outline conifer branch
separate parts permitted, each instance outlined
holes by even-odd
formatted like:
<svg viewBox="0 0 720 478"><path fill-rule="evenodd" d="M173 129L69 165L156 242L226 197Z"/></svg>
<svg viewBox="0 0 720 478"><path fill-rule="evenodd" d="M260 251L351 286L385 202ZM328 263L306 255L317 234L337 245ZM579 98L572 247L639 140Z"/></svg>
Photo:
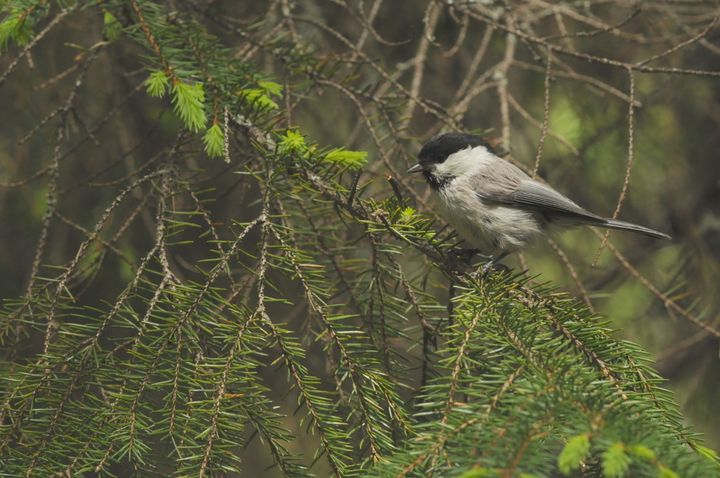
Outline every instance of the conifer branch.
<svg viewBox="0 0 720 478"><path fill-rule="evenodd" d="M577 260L588 248L580 240L550 241L552 268L530 258L531 276L520 272L480 274L453 258L460 238L433 211L426 189L403 171L415 161L419 146L435 133L450 130L479 133L517 157L508 159L535 176L549 164L556 177L567 151L584 161L572 169L589 173L623 146L611 133L626 123L628 157L619 174L591 184L619 190L615 214L629 214L636 179L647 173L649 184L666 179L663 167L648 168L646 153L680 110L669 96L659 115L654 98L665 80L688 75L702 87L718 75L696 51L711 55L718 15L712 1L633 8L614 0L590 11L573 4L433 1L399 7L393 2L270 2L266 5L226 2L82 2L64 7L42 0L8 0L0 19L0 47L10 50L0 82L14 120L3 126L9 153L0 157L9 229L28 236L31 245L6 252L0 261L25 279L0 305L0 348L6 363L0 378L0 460L7 475L221 476L265 472L289 477L414 476L714 476L719 462L691 430L643 349L619 338L594 311L631 308L601 299L622 288L610 279L624 276L649 291L647 313L632 307L636 321L660 311L701 328L705 341L677 341L697 354L720 337L715 318L706 316L679 259L682 242L662 251L598 239L612 254L603 271L586 271ZM575 299L540 281L567 272L581 298ZM673 216L671 207L648 210L654 223ZM387 17L401 28L387 34ZM58 36L78 43L41 41Z"/></svg>

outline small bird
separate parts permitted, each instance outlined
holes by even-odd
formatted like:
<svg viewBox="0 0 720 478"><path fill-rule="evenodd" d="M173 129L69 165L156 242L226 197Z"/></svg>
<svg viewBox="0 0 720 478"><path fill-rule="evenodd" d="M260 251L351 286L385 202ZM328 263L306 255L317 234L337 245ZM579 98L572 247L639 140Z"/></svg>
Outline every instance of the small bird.
<svg viewBox="0 0 720 478"><path fill-rule="evenodd" d="M440 214L457 232L461 238L475 248L470 251L490 254L489 261L483 268L486 272L508 254L521 250L556 226L588 225L630 231L661 239L671 239L668 235L643 226L599 216L584 209L549 186L533 179L516 166L496 155L490 145L477 136L463 133L447 133L435 137L422 146L418 156L419 162L409 169L408 173L422 173L438 197L441 208Z"/></svg>

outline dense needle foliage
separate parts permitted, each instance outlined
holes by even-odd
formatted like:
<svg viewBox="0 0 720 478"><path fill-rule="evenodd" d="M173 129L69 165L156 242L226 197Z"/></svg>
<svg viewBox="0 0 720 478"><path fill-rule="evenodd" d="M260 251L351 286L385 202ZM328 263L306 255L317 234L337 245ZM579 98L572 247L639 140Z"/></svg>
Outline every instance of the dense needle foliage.
<svg viewBox="0 0 720 478"><path fill-rule="evenodd" d="M383 121L380 142L399 135L392 118L406 118L408 104L434 114L449 128L459 124L435 104L405 95L383 97L369 85L359 90L344 59L315 55L312 46L296 41L295 23L287 22L288 36L274 30L259 44L253 35L263 24L235 24L202 2L12 0L5 3L0 28L0 47L13 58L0 78L0 88L41 39L74 17L96 29L78 44L68 70L58 79L60 102L21 140L46 155L38 172L15 186L43 178L42 215L33 237L35 256L21 294L3 301L0 319L3 360L0 387L0 476L252 476L263 471L269 476L660 476L718 476L718 459L686 425L643 349L619 339L589 305L523 273L499 272L482 277L451 254L457 240L398 179L403 163L340 144L320 144L292 119L293 103L323 87L350 97L382 102L376 118L363 118L369 126ZM103 68L109 65L137 80L105 114L80 106ZM130 104L145 109L140 138L119 141L107 125ZM270 50L286 75L271 76L248 52L258 48ZM233 52L208 27L245 38L247 51ZM103 142L119 145L112 158L93 154L90 148ZM371 163L387 164L386 176L364 173ZM349 63L365 69L373 61L358 54ZM218 205L231 200L231 214L218 219ZM289 2L276 2L279 14L291 15ZM90 156L86 171L71 160ZM84 208L81 219L72 219L74 208Z"/></svg>

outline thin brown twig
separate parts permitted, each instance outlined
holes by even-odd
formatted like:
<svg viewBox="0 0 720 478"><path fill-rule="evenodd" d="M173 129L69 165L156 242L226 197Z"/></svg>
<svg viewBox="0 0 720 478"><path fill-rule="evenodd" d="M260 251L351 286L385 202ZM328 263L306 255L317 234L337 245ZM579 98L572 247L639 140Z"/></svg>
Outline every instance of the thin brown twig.
<svg viewBox="0 0 720 478"><path fill-rule="evenodd" d="M540 166L545 140L548 132L549 126L550 94L550 82L552 71L552 51L551 47L548 47L546 62L546 69L544 81L543 110L543 119L540 137L538 143L532 175L533 178L537 177Z"/></svg>
<svg viewBox="0 0 720 478"><path fill-rule="evenodd" d="M617 34L621 33L625 34L625 38L633 39L639 43L645 43L645 39L640 36L631 36L624 32L620 32L619 29L627 24L638 16L643 10L639 7L635 7L625 18L614 24L601 27L591 31L580 31L571 33L565 32L559 35L552 35L543 37L544 40L567 39L585 37L592 37L607 33ZM568 9L557 9L556 5L556 12L559 16L561 13L566 13L569 11L575 13L574 10ZM588 17L584 17L584 19L588 19ZM595 26L599 26L597 23Z"/></svg>
<svg viewBox="0 0 720 478"><path fill-rule="evenodd" d="M572 263L558 243L550 237L548 236L547 241L565 266L568 272L578 288L581 298L591 312L595 312L593 304L585 287Z"/></svg>
<svg viewBox="0 0 720 478"><path fill-rule="evenodd" d="M712 325L712 321L704 321L697 317L689 311L680 306L678 303L662 292L649 280L637 270L617 248L608 240L606 244L607 248L612 252L623 267L656 297L660 300L668 311L677 313L695 325L716 338L720 338L720 330L715 329ZM598 231L592 231L599 237L603 237L602 233Z"/></svg>
<svg viewBox="0 0 720 478"><path fill-rule="evenodd" d="M443 53L443 57L447 58L456 55L460 50L464 44L469 27L470 23L467 15L463 14L458 21L455 14L455 11L452 7L450 10L451 17L456 21L460 23L460 30L454 43L450 48Z"/></svg>
<svg viewBox="0 0 720 478"><path fill-rule="evenodd" d="M494 32L494 28L488 24L485 29L479 46L475 52L463 80L456 93L455 100L456 101L465 94L472 83L476 73L485 56L491 41Z"/></svg>
<svg viewBox="0 0 720 478"><path fill-rule="evenodd" d="M713 28L717 22L720 16L715 16L705 29L704 29L699 33L683 42L677 44L663 52L657 54L640 61L635 64L636 67L640 67L664 57L672 54L703 39Z"/></svg>
<svg viewBox="0 0 720 478"><path fill-rule="evenodd" d="M607 93L628 103L629 97L623 91L619 90L608 84L591 76L583 75L573 71L564 71L555 69L553 75L553 79L564 78L582 82L588 84L590 91L600 90L602 92ZM544 72L545 69L537 65L524 62L519 60L514 60L514 66L531 71ZM636 99L634 103L636 108L640 108L644 105Z"/></svg>
<svg viewBox="0 0 720 478"><path fill-rule="evenodd" d="M434 31L440 16L440 11L435 2L431 1L427 5L425 14L423 19L424 29L417 50L413 59L414 69L411 83L409 91L410 97L413 101L408 102L400 124L400 130L405 130L411 122L420 94L429 48L434 41Z"/></svg>
<svg viewBox="0 0 720 478"><path fill-rule="evenodd" d="M622 186L615 208L612 215L612 219L616 219L619 213L628 191L631 173L634 160L634 110L633 101L635 97L635 77L632 69L628 67L629 83L629 94L630 100L628 104L628 150L626 168ZM601 253L605 246L610 235L609 228L605 233L602 241L591 262L594 267L599 259Z"/></svg>
<svg viewBox="0 0 720 478"><path fill-rule="evenodd" d="M509 110L508 91L508 73L515 56L516 40L514 36L506 36L505 52L503 60L496 70L498 78L497 90L500 104L501 124L501 145L505 151L510 151L510 141L511 127Z"/></svg>
<svg viewBox="0 0 720 478"><path fill-rule="evenodd" d="M508 100L511 107L520 114L520 116L542 132L543 127L543 123L534 118L530 114L515 98L512 94L508 94ZM579 150L567 139L552 129L548 127L546 134L556 140L568 149L573 154L577 157L580 153Z"/></svg>
<svg viewBox="0 0 720 478"><path fill-rule="evenodd" d="M590 62L604 65L626 70L631 68L638 72L697 76L720 77L720 71L701 70L685 68L665 67L650 67L646 65L638 66L622 61L616 59L580 52L557 45L553 45L553 50L561 54ZM507 26L484 14L471 9L466 9L469 15L479 20L492 25L496 28L530 43L540 45L547 47L549 43L541 39L512 26Z"/></svg>
<svg viewBox="0 0 720 478"><path fill-rule="evenodd" d="M80 3L75 3L75 4L63 9L39 32L33 36L32 40L28 43L8 66L5 71L0 77L0 87L17 66L22 58L29 54L30 51L56 26L68 15L76 10L80 7Z"/></svg>

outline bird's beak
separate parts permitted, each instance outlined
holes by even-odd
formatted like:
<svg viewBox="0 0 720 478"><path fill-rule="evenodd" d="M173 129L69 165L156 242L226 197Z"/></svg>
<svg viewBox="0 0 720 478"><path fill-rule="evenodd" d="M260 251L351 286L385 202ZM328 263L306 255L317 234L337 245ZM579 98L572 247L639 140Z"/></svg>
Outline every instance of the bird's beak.
<svg viewBox="0 0 720 478"><path fill-rule="evenodd" d="M422 172L424 169L422 165L418 163L407 170L407 173L415 173Z"/></svg>

